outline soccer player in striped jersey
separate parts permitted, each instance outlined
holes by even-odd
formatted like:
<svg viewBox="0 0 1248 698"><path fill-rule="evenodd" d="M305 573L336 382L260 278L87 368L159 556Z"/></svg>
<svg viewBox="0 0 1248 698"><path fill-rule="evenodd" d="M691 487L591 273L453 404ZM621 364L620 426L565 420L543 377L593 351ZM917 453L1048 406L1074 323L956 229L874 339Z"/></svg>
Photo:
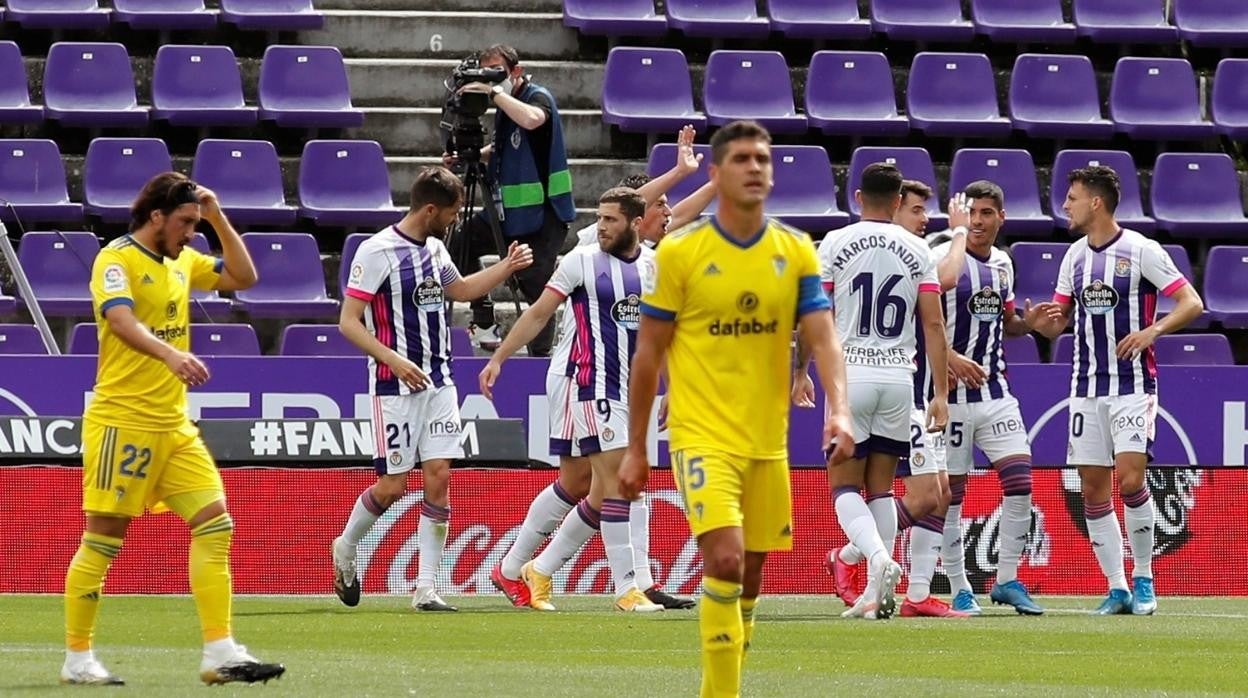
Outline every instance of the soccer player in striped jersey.
<svg viewBox="0 0 1248 698"><path fill-rule="evenodd" d="M1017 399L1009 392L1003 343L1004 337L1028 334L1028 324L1015 312L1013 263L995 244L1006 218L1003 190L994 183L982 180L970 183L962 192L970 202L970 229L965 241L966 251L951 268L950 278L944 279L953 287L945 296L946 331L950 345L949 369L959 381L949 392L950 420L946 438L951 501L945 520L942 556L954 596L953 609L973 614L982 613L966 575L961 530L961 511L969 474L973 467L973 446L981 449L995 468L1003 493L997 577L989 595L994 603L1013 606L1019 614L1039 615L1044 612L1017 578L1017 569L1030 531L1032 490L1030 445ZM932 250L939 257L949 253L952 241Z"/></svg>
<svg viewBox="0 0 1248 698"><path fill-rule="evenodd" d="M358 605L360 592L355 559L358 544L378 518L406 492L408 475L419 463L423 476L423 498L418 527L419 571L411 606L423 611L455 611L436 593L436 579L445 544L450 513L448 494L451 461L461 456L459 399L452 379L450 339L445 303L478 298L504 282L512 272L532 265L532 253L527 245L513 242L501 262L465 278L460 275L442 241L464 202L463 184L444 167L424 167L412 184L410 209L402 220L362 242L353 261L338 325L344 336L368 355L369 386L373 404L374 460L378 481L359 496L340 535L332 545L336 595L348 606Z"/></svg>
<svg viewBox="0 0 1248 698"><path fill-rule="evenodd" d="M1028 324L1051 339L1056 337L1074 320L1075 336L1070 405L1068 463L1078 467L1088 533L1093 551L1108 581L1109 593L1096 612L1103 615L1122 614L1151 615L1157 607L1151 571L1155 515L1145 475L1155 431L1157 387L1157 372L1153 344L1158 337L1181 330L1203 312L1202 300L1159 243L1120 226L1113 216L1121 195L1117 172L1106 166L1092 166L1071 171L1064 211L1071 217L1071 231L1083 235L1070 246L1060 267L1053 300L1036 306L1027 313ZM1133 560L1132 586L1128 588L1124 569L1122 532L1112 503L1112 489L1116 470ZM1176 298L1175 309L1159 321L1155 317L1157 293Z"/></svg>
<svg viewBox="0 0 1248 698"><path fill-rule="evenodd" d="M863 170L861 188L855 194L862 208L861 221L825 236L819 247L823 285L831 298L838 331L844 342L855 445L853 460L828 469L838 522L853 545L867 561L869 574L866 590L843 616L886 620L896 611L894 592L902 571L892 557L898 515L890 492L900 457L911 454L916 335L923 333L935 389L919 427L921 432L941 433L947 418L945 399L947 379L946 348L939 302L941 289L928 247L912 233L892 222L902 201L902 176L895 166L878 162ZM884 493L869 505L859 491L864 488L867 493ZM799 352L799 369L805 374L804 347Z"/></svg>
<svg viewBox="0 0 1248 698"><path fill-rule="evenodd" d="M550 452L560 457L561 475L591 466L592 476L587 495L578 502L557 480L534 500L513 546L491 573L491 582L517 606L526 601L534 609L551 612L551 577L600 529L614 585L616 609L627 612L651 612L665 609L646 595L655 591L646 557L645 579L640 581L632 543L630 500L620 494L618 471L628 440L628 370L636 346L643 279L653 272L653 250L639 243L638 230L646 213L645 200L632 188L611 188L600 197L598 211L598 246L578 246L563 258L536 304L526 310L479 376L481 392L490 399L503 364L564 305L560 336L547 373L547 392L550 402ZM557 524L559 531L535 561L528 558Z"/></svg>
<svg viewBox="0 0 1248 698"><path fill-rule="evenodd" d="M930 595L930 585L941 549L944 523L950 496L945 460L945 438L943 433L928 432L925 427L927 406L933 391L932 378L928 365L922 326L915 324L916 345L913 399L910 420L910 454L899 462L898 475L904 479L905 496L895 500L891 491L867 494L867 504L875 516L878 526L883 525L880 535L887 550L893 550L896 533L909 528L911 566L906 595L899 614L906 617L965 617L969 614L953 610L947 603ZM853 606L859 598L858 565L865 557L850 543L829 552L824 566L834 580L835 590L847 606ZM902 183L902 202L892 221L920 238L924 237L929 219L926 203L932 196L932 190L923 182L905 179ZM953 245L944 257L933 256L932 263L940 270L952 264L960 265L960 256L964 254L969 207L960 193L949 202L949 220L953 233ZM807 377L794 385L805 389L795 394L795 405L814 407L813 385ZM895 517L887 514L889 505L895 508Z"/></svg>

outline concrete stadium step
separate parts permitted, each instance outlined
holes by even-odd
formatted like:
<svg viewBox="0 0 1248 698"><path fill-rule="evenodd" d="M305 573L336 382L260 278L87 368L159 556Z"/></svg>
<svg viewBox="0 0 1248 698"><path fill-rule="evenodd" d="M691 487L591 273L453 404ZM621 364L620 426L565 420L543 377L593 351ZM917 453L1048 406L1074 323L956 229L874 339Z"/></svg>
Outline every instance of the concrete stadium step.
<svg viewBox="0 0 1248 698"><path fill-rule="evenodd" d="M440 126L441 108L365 108L365 124L361 127L344 131L345 138L375 140L380 142L385 152L390 155L406 155L440 153L444 150L444 136ZM616 137L614 148L611 128L603 123L600 110L584 110L566 109L561 111L565 142L568 153L578 157L594 156L629 155L640 157L644 155L644 141L636 138L630 149L625 147L627 137ZM492 130L493 116L482 120Z"/></svg>
<svg viewBox="0 0 1248 698"><path fill-rule="evenodd" d="M543 12L453 12L326 10L323 30L300 32L297 40L302 45L337 45L347 57L388 57L463 58L493 43L504 41L515 47L522 60L543 59L572 59L580 56L580 46L577 31L563 26L561 13Z"/></svg>
<svg viewBox="0 0 1248 698"><path fill-rule="evenodd" d="M443 83L461 59L348 58L346 62L353 103L358 107L439 107L445 102L446 92ZM588 109L600 107L604 64L600 63L560 61L527 61L523 63L537 83L551 87L561 110L576 108ZM258 65L255 70L258 80Z"/></svg>

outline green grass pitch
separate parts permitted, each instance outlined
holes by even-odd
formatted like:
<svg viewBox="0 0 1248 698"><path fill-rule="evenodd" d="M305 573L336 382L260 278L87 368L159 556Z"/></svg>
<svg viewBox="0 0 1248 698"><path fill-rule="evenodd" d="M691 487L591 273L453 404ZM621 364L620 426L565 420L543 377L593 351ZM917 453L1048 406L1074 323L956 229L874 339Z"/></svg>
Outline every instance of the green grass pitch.
<svg viewBox="0 0 1248 698"><path fill-rule="evenodd" d="M1084 613L1099 601L1091 598L1039 597L1051 612L1042 618L1018 617L997 607L982 618L966 620L902 619L880 622L839 619L842 604L832 597L789 596L764 598L742 689L745 696L931 696L1248 695L1248 598L1162 598L1158 616L1097 618ZM374 696L609 696L616 698L696 695L698 678L697 611L669 612L649 616L616 614L605 597L556 597L561 612L548 614L512 609L499 597L458 598L459 614L421 614L409 611L406 597L366 596L359 608L347 610L332 597L240 597L235 600L235 633L260 659L286 663L287 676L266 686L213 688L211 695ZM63 622L60 596L0 595L0 695L81 695L84 691L129 696L174 696L209 690L198 683L199 637L192 601L187 597L105 597L97 634L96 654L128 683L123 689L59 688Z"/></svg>

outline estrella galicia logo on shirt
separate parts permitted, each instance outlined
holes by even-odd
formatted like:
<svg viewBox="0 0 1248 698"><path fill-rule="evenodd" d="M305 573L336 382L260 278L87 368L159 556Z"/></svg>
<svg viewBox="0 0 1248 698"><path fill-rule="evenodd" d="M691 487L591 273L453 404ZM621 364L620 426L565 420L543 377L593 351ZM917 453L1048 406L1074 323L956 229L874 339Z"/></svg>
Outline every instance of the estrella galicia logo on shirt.
<svg viewBox="0 0 1248 698"><path fill-rule="evenodd" d="M616 323L628 331L637 331L639 327L641 314L640 309L640 297L636 294L630 294L625 298L618 301L611 307L611 316Z"/></svg>
<svg viewBox="0 0 1248 698"><path fill-rule="evenodd" d="M1080 302L1087 312L1098 315L1109 313L1115 308L1119 300L1119 295L1113 287L1105 284L1102 280L1098 279L1085 286L1080 294Z"/></svg>
<svg viewBox="0 0 1248 698"><path fill-rule="evenodd" d="M1127 258L1118 258L1115 264L1114 271L1115 276L1120 277L1128 277L1131 273L1131 261Z"/></svg>
<svg viewBox="0 0 1248 698"><path fill-rule="evenodd" d="M994 320L1000 317L1003 311L1004 304L1001 296L993 287L986 286L970 296L967 306L968 312L977 320L986 322Z"/></svg>
<svg viewBox="0 0 1248 698"><path fill-rule="evenodd" d="M444 307L444 295L442 286L432 277L427 277L418 285L413 294L413 301L417 308L425 312L441 312Z"/></svg>

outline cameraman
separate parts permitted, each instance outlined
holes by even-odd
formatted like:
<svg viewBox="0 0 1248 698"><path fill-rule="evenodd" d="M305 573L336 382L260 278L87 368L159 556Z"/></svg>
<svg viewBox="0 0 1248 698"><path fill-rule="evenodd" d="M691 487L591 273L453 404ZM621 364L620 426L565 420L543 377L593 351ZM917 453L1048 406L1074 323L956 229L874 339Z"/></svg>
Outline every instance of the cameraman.
<svg viewBox="0 0 1248 698"><path fill-rule="evenodd" d="M554 97L547 89L528 80L514 48L498 43L480 53L481 68L504 68L508 76L501 84L469 83L460 91L488 94L496 109L493 142L482 149L482 159L488 161L490 177L497 188L502 202L484 202L486 206L501 203L501 226L505 244L517 239L529 244L535 257L532 266L515 274L523 298L531 304L538 300L554 269L556 258L575 214L562 127ZM464 224L458 244L467 246L467 253L456 256L467 261L466 274L479 269L479 255L499 252L483 210ZM473 340L484 349L495 349L501 341L496 330L493 306L488 295L473 303ZM555 327L552 319L528 346L530 356L550 356ZM443 154L444 162L454 164L457 154Z"/></svg>

